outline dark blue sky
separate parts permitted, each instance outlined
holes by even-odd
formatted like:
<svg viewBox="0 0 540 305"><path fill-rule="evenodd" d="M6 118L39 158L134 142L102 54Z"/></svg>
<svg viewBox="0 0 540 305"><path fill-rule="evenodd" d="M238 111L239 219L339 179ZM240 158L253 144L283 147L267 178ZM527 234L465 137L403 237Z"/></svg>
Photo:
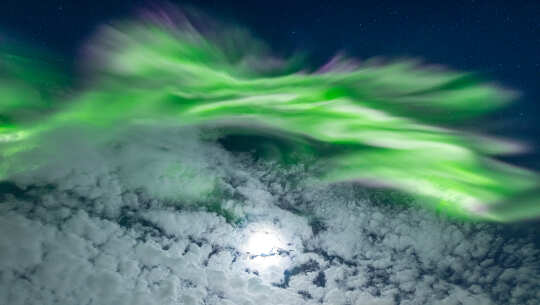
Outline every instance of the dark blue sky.
<svg viewBox="0 0 540 305"><path fill-rule="evenodd" d="M170 1L191 4L221 18L232 20L248 27L268 42L280 53L286 54L296 50L308 51L315 62L323 62L339 51L345 50L348 54L361 58L377 56L400 57L404 56L423 58L426 62L446 65L455 69L480 72L501 84L521 92L521 99L509 109L495 116L494 124L477 126L478 131L509 135L540 144L539 108L540 91L540 1L336 1L230 1L220 0L216 1ZM151 1L23 1L4 0L0 5L0 31L24 38L29 43L50 49L65 56L67 65L77 62L77 49L99 24L121 17L128 17L140 6ZM538 154L534 153L521 160L529 165L540 167Z"/></svg>

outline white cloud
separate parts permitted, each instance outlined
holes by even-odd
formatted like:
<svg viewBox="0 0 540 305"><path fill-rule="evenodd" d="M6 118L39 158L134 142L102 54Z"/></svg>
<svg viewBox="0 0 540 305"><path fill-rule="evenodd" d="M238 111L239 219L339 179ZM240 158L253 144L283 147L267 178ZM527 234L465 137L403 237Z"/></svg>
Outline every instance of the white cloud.
<svg viewBox="0 0 540 305"><path fill-rule="evenodd" d="M290 182L291 177L306 181L310 173L301 167L286 169L273 164L257 164L231 154L211 142L201 142L193 131L134 130L123 134L123 140L102 145L88 145L67 153L46 168L18 176L14 181L25 190L19 195L5 195L0 209L0 304L322 304L405 304L536 304L540 298L539 251L526 237L508 238L501 227L459 223L439 218L426 211L371 202L355 185L345 184L322 187ZM262 228L273 235L258 248L271 249L269 256L250 257L250 236ZM198 209L197 205L210 203L227 210L245 221L235 224L228 223L221 215ZM190 171L175 171L174 165L190 167Z"/></svg>

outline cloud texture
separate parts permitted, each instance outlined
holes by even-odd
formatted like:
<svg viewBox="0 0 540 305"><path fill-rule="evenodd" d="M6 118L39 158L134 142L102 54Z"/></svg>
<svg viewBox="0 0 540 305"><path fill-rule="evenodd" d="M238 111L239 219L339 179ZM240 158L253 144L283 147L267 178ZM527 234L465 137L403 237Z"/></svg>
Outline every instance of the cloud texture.
<svg viewBox="0 0 540 305"><path fill-rule="evenodd" d="M409 205L387 204L386 192L374 192L350 183L322 186L302 183L312 175L310 167L301 164L287 168L271 161L254 161L249 157L229 152L214 142L200 140L197 131L190 129L164 132L160 130L150 131L137 141L127 136L100 149L72 150L45 171L30 172L4 184L4 197L0 206L0 304L376 304L536 304L540 297L539 258L538 249L527 236L508 237L500 226L456 222ZM251 233L271 228L284 241L277 250L266 256L254 256L244 252ZM219 196L203 199L217 204L241 222L231 222L211 209L211 204L202 205L197 193L211 185L198 180L210 169L219 187ZM196 171L176 176L153 176L153 170L175 163L191 165ZM397 195L393 200L407 200L407 196Z"/></svg>

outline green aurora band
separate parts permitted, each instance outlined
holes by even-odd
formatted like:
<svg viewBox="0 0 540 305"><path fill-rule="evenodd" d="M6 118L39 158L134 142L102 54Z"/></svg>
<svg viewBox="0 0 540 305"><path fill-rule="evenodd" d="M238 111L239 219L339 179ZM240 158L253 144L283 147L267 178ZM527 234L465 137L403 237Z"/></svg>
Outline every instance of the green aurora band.
<svg viewBox="0 0 540 305"><path fill-rule="evenodd" d="M447 214L465 219L501 221L513 221L535 218L540 215L537 173L498 162L492 156L518 152L522 148L515 143L472 134L459 129L466 121L478 118L507 104L513 97L508 91L485 83L473 74L452 72L441 68L422 66L411 60L382 61L374 60L359 64L340 55L315 72L303 67L302 57L294 57L287 61L272 57L264 44L254 39L244 30L232 27L215 26L219 31L195 25L180 13L173 22L157 22L155 16L136 22L126 22L102 30L86 49L88 80L80 89L69 89L68 78L47 63L22 54L21 50L3 50L0 56L0 142L1 151L0 179L7 180L19 173L38 168L47 162L46 158L32 161L26 156L33 151L54 153L55 148L48 142L55 131L82 128L95 137L92 141L105 141L119 135L119 129L135 126L203 126L221 129L224 134L270 135L296 153L322 160L329 166L319 178L323 182L356 181L371 186L392 187L418 196L418 201ZM297 162L291 158L280 157L281 163ZM268 153L281 151L270 147Z"/></svg>

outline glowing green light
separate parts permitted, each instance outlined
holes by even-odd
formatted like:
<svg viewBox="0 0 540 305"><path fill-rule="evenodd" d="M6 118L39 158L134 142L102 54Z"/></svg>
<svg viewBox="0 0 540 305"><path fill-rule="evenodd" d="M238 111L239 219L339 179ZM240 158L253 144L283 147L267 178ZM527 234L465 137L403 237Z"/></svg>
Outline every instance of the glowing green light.
<svg viewBox="0 0 540 305"><path fill-rule="evenodd" d="M255 63L273 62L263 45L242 31L230 31L232 40L238 47L220 42L219 35L205 37L189 27L172 29L154 24L128 23L104 32L91 48L100 62L95 64L92 84L69 98L60 98L45 85L48 75L56 75L42 66L36 71L34 62L6 54L0 56L0 144L3 161L2 178L6 179L16 173L38 165L25 165L19 155L26 150L43 147L44 135L55 130L81 126L92 129L96 135L114 137L114 130L134 124L216 125L233 127L245 131L277 134L297 151L308 152L330 164L322 179L328 182L353 180L370 185L385 185L425 197L436 209L456 216L503 221L509 221L540 216L537 199L520 195L538 188L538 174L496 162L490 156L518 151L520 145L456 130L460 123L497 109L510 101L511 95L506 90L485 84L473 75L420 66L415 61L394 61L383 65L374 61L355 67L344 58L338 59L324 71L310 73L300 70L291 73L299 63L296 59L273 66L258 67ZM163 176L174 175L172 165ZM25 119L31 113L32 120Z"/></svg>

